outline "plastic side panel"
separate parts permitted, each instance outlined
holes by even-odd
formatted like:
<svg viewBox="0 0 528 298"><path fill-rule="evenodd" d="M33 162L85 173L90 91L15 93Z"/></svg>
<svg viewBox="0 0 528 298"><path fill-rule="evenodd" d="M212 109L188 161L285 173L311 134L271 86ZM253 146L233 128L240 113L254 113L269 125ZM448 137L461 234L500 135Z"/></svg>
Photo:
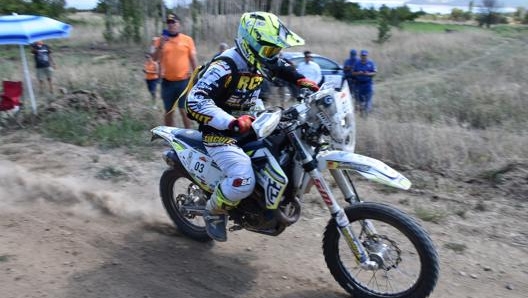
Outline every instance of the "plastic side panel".
<svg viewBox="0 0 528 298"><path fill-rule="evenodd" d="M269 209L277 209L280 201L288 183L288 178L282 169L279 164L271 154L268 149L262 148L255 153L254 157L261 157L266 156L268 161L264 167L256 172L256 177L257 181L264 189L266 201L266 207Z"/></svg>
<svg viewBox="0 0 528 298"><path fill-rule="evenodd" d="M212 158L196 150L192 149L185 149L177 152L178 156L181 161L183 166L188 172L193 179L205 190L209 192L213 192L214 188L223 177L224 177L223 173L214 162Z"/></svg>
<svg viewBox="0 0 528 298"><path fill-rule="evenodd" d="M222 172L210 157L197 150L194 149L182 141L174 137L174 130L181 130L179 128L164 126L158 126L151 130L152 133L166 140L172 147L176 153L182 165L196 183L200 185L205 191L212 192L217 184L224 176Z"/></svg>
<svg viewBox="0 0 528 298"><path fill-rule="evenodd" d="M411 187L411 182L401 174L384 163L376 159L354 153L341 151L328 151L319 155L318 159L319 161L318 170L332 169L349 170L355 170L367 179L373 180L383 184L406 190Z"/></svg>

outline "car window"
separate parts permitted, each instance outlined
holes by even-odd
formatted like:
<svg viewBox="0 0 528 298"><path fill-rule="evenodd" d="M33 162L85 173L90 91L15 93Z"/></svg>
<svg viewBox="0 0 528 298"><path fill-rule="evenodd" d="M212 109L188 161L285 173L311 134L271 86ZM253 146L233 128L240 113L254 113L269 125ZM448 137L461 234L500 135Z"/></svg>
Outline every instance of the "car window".
<svg viewBox="0 0 528 298"><path fill-rule="evenodd" d="M304 58L302 57L299 57L295 58L291 58L287 60L289 60L293 63L294 63L295 66L299 65L300 63L304 61Z"/></svg>
<svg viewBox="0 0 528 298"><path fill-rule="evenodd" d="M321 69L330 70L338 70L340 69L340 65L338 65L332 61L324 58L322 57L314 57L313 60L319 65Z"/></svg>

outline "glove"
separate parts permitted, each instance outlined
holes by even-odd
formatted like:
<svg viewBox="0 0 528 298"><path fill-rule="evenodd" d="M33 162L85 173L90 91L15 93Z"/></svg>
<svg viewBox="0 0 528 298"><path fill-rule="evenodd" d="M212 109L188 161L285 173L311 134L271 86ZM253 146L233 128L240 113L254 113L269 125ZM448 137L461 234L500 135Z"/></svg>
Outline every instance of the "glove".
<svg viewBox="0 0 528 298"><path fill-rule="evenodd" d="M298 87L305 88L307 88L314 92L319 90L319 87L316 82L313 81L306 78L301 78L296 81Z"/></svg>
<svg viewBox="0 0 528 298"><path fill-rule="evenodd" d="M244 134L248 132L251 128L251 125L255 118L249 115L243 115L232 121L231 122L228 127L228 129L233 131L237 133Z"/></svg>

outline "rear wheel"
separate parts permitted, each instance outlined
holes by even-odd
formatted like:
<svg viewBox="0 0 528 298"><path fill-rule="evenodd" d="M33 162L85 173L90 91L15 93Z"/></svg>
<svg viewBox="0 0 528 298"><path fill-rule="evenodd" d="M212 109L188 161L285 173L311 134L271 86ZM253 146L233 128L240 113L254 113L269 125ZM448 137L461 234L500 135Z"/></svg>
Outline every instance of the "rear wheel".
<svg viewBox="0 0 528 298"><path fill-rule="evenodd" d="M181 232L183 234L195 240L204 242L213 240L207 234L205 230L205 224L201 215L204 209L207 198L207 194L202 190L180 171L176 169L168 169L163 174L160 180L160 192L163 205L171 219Z"/></svg>
<svg viewBox="0 0 528 298"><path fill-rule="evenodd" d="M438 256L431 240L424 230L411 218L406 214L387 205L372 203L362 203L344 208L350 222L353 232L366 249L371 261L377 262L379 268L375 270L369 270L363 269L357 264L356 259L345 241L341 236L334 219L330 220L324 233L323 248L326 263L335 279L342 287L356 298L421 298L429 296L435 287L439 273ZM374 227L376 233L367 233L367 226Z"/></svg>

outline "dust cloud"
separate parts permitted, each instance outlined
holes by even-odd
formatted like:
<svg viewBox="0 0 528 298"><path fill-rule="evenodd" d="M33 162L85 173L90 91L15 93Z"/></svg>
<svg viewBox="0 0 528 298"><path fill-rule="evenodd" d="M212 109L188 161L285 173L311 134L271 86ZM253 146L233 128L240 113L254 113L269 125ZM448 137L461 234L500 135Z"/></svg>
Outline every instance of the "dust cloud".
<svg viewBox="0 0 528 298"><path fill-rule="evenodd" d="M159 200L147 199L143 197L131 197L129 192L127 194L112 190L110 186L96 180L90 181L76 177L56 177L43 173L32 172L11 162L0 160L0 208L7 210L22 210L29 205L48 204L65 211L94 217L101 216L112 216L142 221L148 224L159 222L161 218L166 218Z"/></svg>

